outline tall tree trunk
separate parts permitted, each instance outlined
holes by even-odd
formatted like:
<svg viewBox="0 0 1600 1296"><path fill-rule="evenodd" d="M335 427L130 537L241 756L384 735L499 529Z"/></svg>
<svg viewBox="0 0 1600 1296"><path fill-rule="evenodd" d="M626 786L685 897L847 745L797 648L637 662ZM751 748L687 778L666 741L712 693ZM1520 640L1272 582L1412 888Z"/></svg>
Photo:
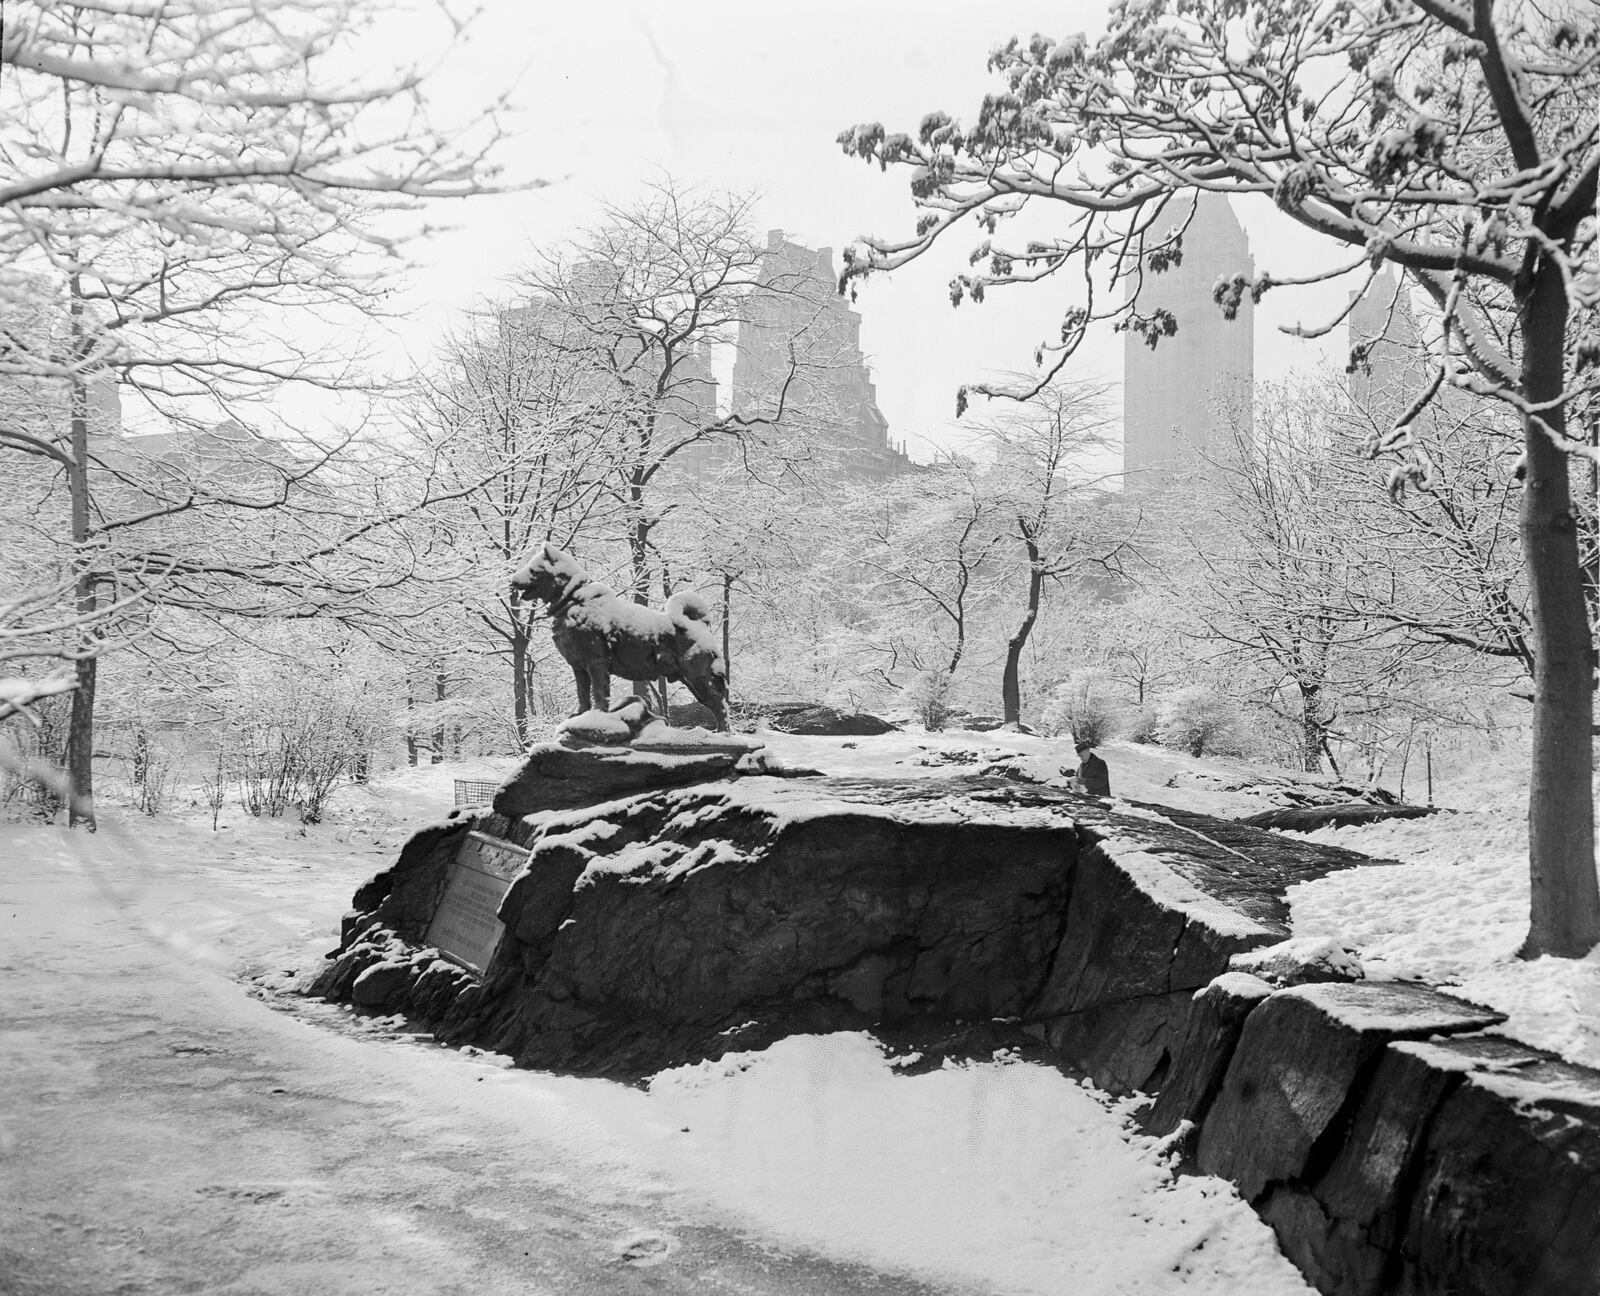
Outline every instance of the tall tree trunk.
<svg viewBox="0 0 1600 1296"><path fill-rule="evenodd" d="M1037 618L1041 601L1044 576L1037 544L1025 523L1021 532L1029 563L1029 578L1026 611L1020 626L1008 642L1002 681L1002 692L1004 723L1020 725L1020 659Z"/></svg>
<svg viewBox="0 0 1600 1296"><path fill-rule="evenodd" d="M513 703L514 723L519 749L526 748L530 742L529 677L528 663L529 636L525 624L514 614L510 641L513 681Z"/></svg>
<svg viewBox="0 0 1600 1296"><path fill-rule="evenodd" d="M1328 722L1321 684L1301 682L1299 686L1302 702L1301 766L1304 771L1314 773L1321 772L1322 766L1321 756L1328 739Z"/></svg>
<svg viewBox="0 0 1600 1296"><path fill-rule="evenodd" d="M1535 659L1535 689L1529 819L1531 898L1530 929L1521 953L1528 958L1546 955L1581 958L1600 941L1600 893L1594 859L1592 770L1593 656L1577 542L1578 526L1570 495L1568 455L1530 418L1524 418L1526 472L1518 523L1529 584ZM1564 409L1555 402L1564 385L1564 347L1568 308L1565 286L1553 259L1544 258L1521 305L1523 340L1522 370L1523 394L1530 404L1552 402L1541 415L1557 434L1565 431Z"/></svg>
<svg viewBox="0 0 1600 1296"><path fill-rule="evenodd" d="M446 739L446 727L441 713L432 736L432 751L429 764L443 763L445 757ZM446 677L442 671L435 671L435 700L442 703L446 698Z"/></svg>
<svg viewBox="0 0 1600 1296"><path fill-rule="evenodd" d="M731 595L734 579L733 575L724 572L721 625L721 648L724 670L724 679L731 691L731 645L730 632Z"/></svg>
<svg viewBox="0 0 1600 1296"><path fill-rule="evenodd" d="M648 565L650 523L643 514L643 485L636 475L630 489L630 497L636 511L635 520L629 534L629 544L633 578L632 601L641 606L648 606L649 564ZM650 704L654 696L654 680L644 679L630 680L631 693Z"/></svg>
<svg viewBox="0 0 1600 1296"><path fill-rule="evenodd" d="M67 471L71 533L77 574L74 591L76 611L80 617L91 617L97 608L97 587L90 556L89 416L87 383L81 369L88 353L83 322L84 308L79 277L75 274L69 278L69 318L72 371L69 381L69 430L72 462ZM67 745L68 807L69 825L93 832L97 827L94 801L93 764L97 659L89 654L76 662L77 686L72 695Z"/></svg>

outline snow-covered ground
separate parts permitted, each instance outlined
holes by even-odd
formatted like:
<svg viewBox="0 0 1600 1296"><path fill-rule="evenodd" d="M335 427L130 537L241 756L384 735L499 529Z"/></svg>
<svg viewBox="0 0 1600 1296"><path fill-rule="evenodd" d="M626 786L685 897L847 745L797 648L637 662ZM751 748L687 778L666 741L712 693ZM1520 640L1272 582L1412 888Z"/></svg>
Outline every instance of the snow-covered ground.
<svg viewBox="0 0 1600 1296"><path fill-rule="evenodd" d="M1334 936L1357 951L1369 978L1422 980L1509 1014L1502 1032L1580 1063L1600 1066L1600 953L1581 960L1545 958L1525 962L1515 955L1527 931L1529 900L1526 804L1526 752L1513 747L1496 758L1452 776L1441 787L1440 803L1455 808L1430 818L1392 821L1296 835L1407 863L1406 869L1359 869L1291 889L1290 897L1296 933Z"/></svg>
<svg viewBox="0 0 1600 1296"><path fill-rule="evenodd" d="M867 1036L808 1037L656 1076L645 1089L512 1070L473 1050L449 1051L412 1037L398 1019L370 1019L309 1001L288 1017L247 994L292 983L330 947L354 886L391 859L405 835L449 807L452 777L498 777L510 763L406 769L341 793L326 825L252 821L230 806L217 833L198 805L152 820L113 812L96 838L52 828L0 826L0 958L9 994L0 1007L0 1266L11 1251L83 1281L40 1290L170 1290L171 1271L230 1261L229 1279L193 1289L231 1293L622 1290L633 1269L650 1266L654 1287L766 1291L1176 1292L1285 1293L1308 1291L1256 1217L1218 1180L1173 1176L1163 1146L1131 1131L1128 1108L1044 1068L1006 1058L902 1076ZM1521 1037L1587 1058L1600 1008L1600 964L1513 960L1526 903L1519 793L1510 786L1466 790L1467 812L1319 834L1340 845L1415 863L1341 874L1293 893L1297 931L1335 935L1356 949L1370 976L1424 976L1508 1011ZM781 760L836 775L936 777L1010 758L1044 778L1074 761L1069 743L1016 734L911 733L852 739L770 737ZM1118 796L1232 816L1264 808L1238 762L1192 761L1161 750L1114 743L1104 749ZM292 1107L192 1102L183 1067L226 1072L232 1058L237 1078L270 1073L308 1104L361 1101L342 1121L316 1116L314 1146ZM239 1210L242 1198L304 1207L308 1255L267 1212ZM240 1122L262 1166L241 1179L234 1142ZM384 1159L353 1180L343 1167L370 1156L377 1128ZM140 1156L115 1154L119 1111ZM168 1078L138 1085L154 1048ZM545 1266L534 1276L510 1262L529 1247ZM144 1143L170 1121L177 1143Z"/></svg>

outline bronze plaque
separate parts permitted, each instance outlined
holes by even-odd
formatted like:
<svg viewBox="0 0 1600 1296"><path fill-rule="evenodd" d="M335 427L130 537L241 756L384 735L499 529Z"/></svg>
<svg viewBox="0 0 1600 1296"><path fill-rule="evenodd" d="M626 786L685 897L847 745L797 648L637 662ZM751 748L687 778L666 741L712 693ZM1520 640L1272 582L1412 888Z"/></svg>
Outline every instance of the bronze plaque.
<svg viewBox="0 0 1600 1296"><path fill-rule="evenodd" d="M529 850L478 832L469 832L458 850L442 898L424 939L449 957L482 974L486 970L505 929L497 913L511 882L529 860Z"/></svg>

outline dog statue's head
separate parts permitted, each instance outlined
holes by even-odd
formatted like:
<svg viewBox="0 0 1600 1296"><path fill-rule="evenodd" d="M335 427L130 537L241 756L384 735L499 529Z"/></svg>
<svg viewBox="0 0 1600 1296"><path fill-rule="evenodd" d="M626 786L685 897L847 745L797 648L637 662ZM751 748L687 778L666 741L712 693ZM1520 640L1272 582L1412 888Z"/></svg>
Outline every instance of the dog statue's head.
<svg viewBox="0 0 1600 1296"><path fill-rule="evenodd" d="M514 598L529 601L540 600L553 604L587 577L570 555L545 542L529 564L515 573L510 582Z"/></svg>

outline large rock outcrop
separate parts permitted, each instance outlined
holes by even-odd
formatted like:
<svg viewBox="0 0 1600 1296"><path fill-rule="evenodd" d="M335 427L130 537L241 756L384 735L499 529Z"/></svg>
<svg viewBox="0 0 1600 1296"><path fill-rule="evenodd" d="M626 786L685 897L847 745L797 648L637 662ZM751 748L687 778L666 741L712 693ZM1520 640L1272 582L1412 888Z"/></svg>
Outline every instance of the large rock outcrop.
<svg viewBox="0 0 1600 1296"><path fill-rule="evenodd" d="M1172 1137L1199 1169L1229 1178L1275 1229L1285 1252L1322 1291L1339 1295L1577 1293L1600 1291L1600 1075L1490 1034L1498 1015L1423 986L1363 982L1353 959L1254 957L1260 976L1229 969L1233 957L1288 938L1287 886L1339 868L1383 862L1174 809L1121 806L994 777L915 781L750 777L652 789L580 808L510 815L466 811L414 837L393 867L363 887L314 992L429 1023L443 1039L507 1051L520 1064L633 1080L678 1063L761 1046L786 1033L872 1027L901 1047L1019 1043L1114 1090L1151 1092L1145 1127ZM425 938L460 846L473 830L529 851L498 906L505 933L479 976L427 947ZM521 809L520 794L502 793L496 807Z"/></svg>
<svg viewBox="0 0 1600 1296"><path fill-rule="evenodd" d="M317 989L344 998L371 967L406 968L362 983L368 996L387 990L381 1007L425 1016L445 1037L509 1052L520 1064L629 1078L797 1031L875 1027L937 1031L1001 1018L1115 1091L1158 1086L1194 1008L1193 993L1225 970L1231 955L1287 936L1286 885L1362 859L1345 852L1290 847L1272 835L1182 816L1115 814L1090 798L993 779L895 781L749 778L638 794L572 812L462 817L413 839L394 868L358 893L342 949ZM482 979L455 980L422 945L460 840L473 828L531 850L499 909L506 933ZM495 807L520 808L527 793L508 784ZM1260 838L1253 858L1229 842ZM617 767L629 754L603 753Z"/></svg>

